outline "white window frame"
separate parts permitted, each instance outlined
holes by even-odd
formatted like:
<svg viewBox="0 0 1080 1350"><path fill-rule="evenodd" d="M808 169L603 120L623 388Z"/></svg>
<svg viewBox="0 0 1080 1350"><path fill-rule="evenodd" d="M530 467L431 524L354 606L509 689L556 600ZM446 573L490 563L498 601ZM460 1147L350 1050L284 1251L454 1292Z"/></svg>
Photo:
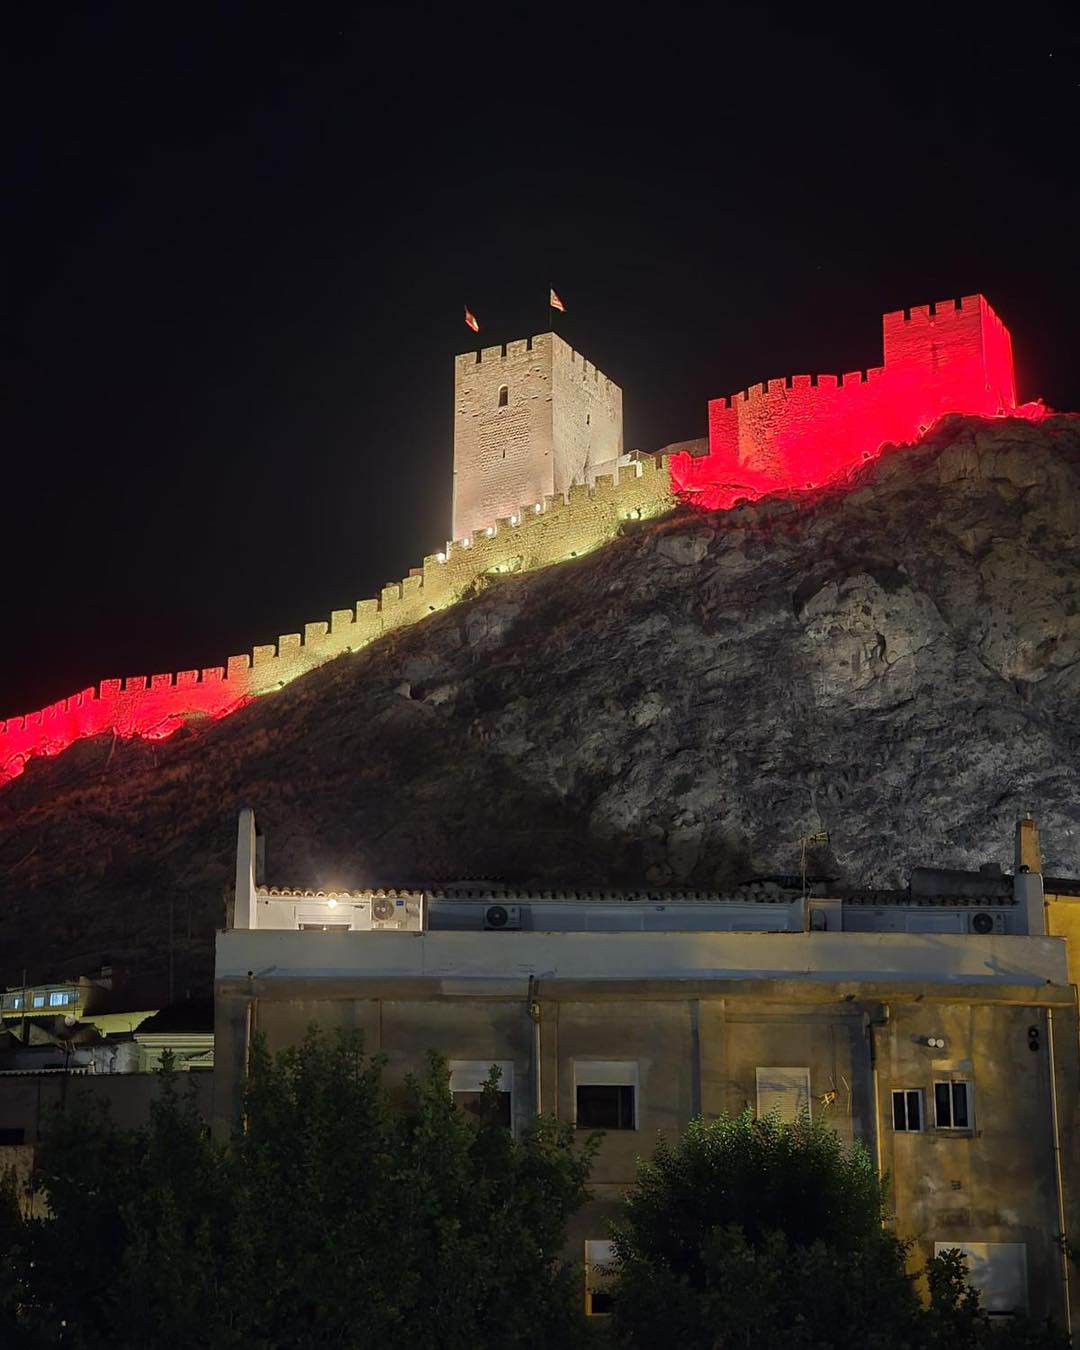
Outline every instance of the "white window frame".
<svg viewBox="0 0 1080 1350"><path fill-rule="evenodd" d="M612 1266L614 1259L614 1242L609 1239L586 1239L584 1244L585 1260L585 1314L589 1317L610 1315L606 1313L594 1313L592 1309L592 1296L594 1288L592 1273L596 1266ZM607 1277L606 1271L595 1287L603 1289L603 1283Z"/></svg>
<svg viewBox="0 0 1080 1350"><path fill-rule="evenodd" d="M971 1079L960 1077L938 1077L933 1080L932 1089L934 1116L934 1129L951 1133L970 1133L974 1128L975 1115L974 1110L974 1085ZM953 1110L953 1094L952 1089L957 1086L963 1086L966 1090L967 1112L967 1123L960 1125L952 1124ZM938 1120L937 1099L937 1090L939 1086L949 1086L950 1124L943 1124Z"/></svg>
<svg viewBox="0 0 1080 1350"><path fill-rule="evenodd" d="M805 1103L808 1113L812 1113L812 1102L809 1066L762 1066L755 1069L756 1095L756 1113L759 1119L768 1114L768 1110L762 1111L762 1087L764 1083L769 1092L769 1076L776 1082L782 1081L781 1075L793 1078L797 1075L801 1076L805 1087ZM797 1120L800 1113L797 1109L793 1116L787 1117L781 1112L780 1119L782 1123L789 1123ZM778 1095L774 1090L773 1095Z"/></svg>
<svg viewBox="0 0 1080 1350"><path fill-rule="evenodd" d="M979 1291L984 1309L991 1317L1028 1312L1028 1269L1025 1243L936 1241L934 1245L935 1257L948 1250L957 1249L966 1257L969 1281ZM998 1280L998 1292L993 1287L994 1281L986 1277L993 1274L992 1263L995 1256L1002 1258L1008 1256L1013 1258L1017 1280ZM1010 1283L1018 1289L1019 1301L1014 1303L1006 1297Z"/></svg>
<svg viewBox="0 0 1080 1350"><path fill-rule="evenodd" d="M893 1132L898 1133L923 1133L926 1129L926 1118L924 1094L922 1088L898 1088L892 1090L893 1108ZM919 1124L917 1128L913 1128L909 1123L908 1100L909 1095L915 1095L919 1103ZM904 1107L905 1125L899 1128L895 1123L895 1099L899 1096L904 1099Z"/></svg>
<svg viewBox="0 0 1080 1350"><path fill-rule="evenodd" d="M493 1065L500 1071L497 1091L509 1093L511 1129L516 1121L515 1113L514 1068L513 1061L452 1059L448 1062L451 1096L458 1092L469 1093L481 1092L490 1075Z"/></svg>
<svg viewBox="0 0 1080 1350"><path fill-rule="evenodd" d="M580 1086L611 1086L630 1087L633 1091L633 1124L629 1130L619 1130L618 1133L627 1133L639 1130L641 1117L640 1098L640 1077L638 1061L623 1061L575 1059L573 1063L573 1124L577 1128L577 1091Z"/></svg>

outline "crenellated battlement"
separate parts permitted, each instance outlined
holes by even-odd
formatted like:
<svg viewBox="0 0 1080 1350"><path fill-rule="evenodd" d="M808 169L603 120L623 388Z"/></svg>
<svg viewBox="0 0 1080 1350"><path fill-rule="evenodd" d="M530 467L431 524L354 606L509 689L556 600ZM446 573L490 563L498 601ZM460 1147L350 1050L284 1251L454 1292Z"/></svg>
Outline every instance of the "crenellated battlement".
<svg viewBox="0 0 1080 1350"><path fill-rule="evenodd" d="M884 444L909 442L949 411L999 416L1017 410L1011 344L1007 329L981 295L971 295L891 312L882 317L884 364L838 375L794 376L768 380L733 395L709 401L709 452L705 456L675 455L672 466L677 488L686 499L713 508L781 487L816 487L877 453Z"/></svg>
<svg viewBox="0 0 1080 1350"><path fill-rule="evenodd" d="M479 367L499 373L510 365L527 363L531 360L542 361L549 353L556 352L573 367L578 378L619 389L617 385L593 363L578 352L556 333L550 332L462 353L455 355L455 373L466 378Z"/></svg>
<svg viewBox="0 0 1080 1350"><path fill-rule="evenodd" d="M509 362L521 361L533 355L539 356L550 350L551 342L557 335L550 332L457 354L454 359L456 371L467 371L473 367L483 365L503 365Z"/></svg>
<svg viewBox="0 0 1080 1350"><path fill-rule="evenodd" d="M466 539L457 540L427 557L402 580L385 585L377 597L358 600L352 608L333 610L328 619L305 624L303 632L280 635L276 642L255 646L250 653L231 656L224 667L107 680L42 709L0 723L0 783L18 775L33 756L57 754L79 739L105 734L165 739L192 717L220 718L343 653L359 650L384 634L416 622L464 598L480 578L527 571L584 555L615 535L623 521L660 515L674 506L667 457L637 456L616 473L527 504Z"/></svg>

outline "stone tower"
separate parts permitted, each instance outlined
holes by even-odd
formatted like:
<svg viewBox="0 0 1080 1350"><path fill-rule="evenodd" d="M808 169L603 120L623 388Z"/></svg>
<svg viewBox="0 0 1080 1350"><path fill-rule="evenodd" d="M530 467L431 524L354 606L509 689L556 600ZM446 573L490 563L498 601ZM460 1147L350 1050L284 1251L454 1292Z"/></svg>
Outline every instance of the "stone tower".
<svg viewBox="0 0 1080 1350"><path fill-rule="evenodd" d="M575 351L559 335L548 333L455 357L455 399L452 539L462 539L551 495L614 470L623 453L621 389Z"/></svg>

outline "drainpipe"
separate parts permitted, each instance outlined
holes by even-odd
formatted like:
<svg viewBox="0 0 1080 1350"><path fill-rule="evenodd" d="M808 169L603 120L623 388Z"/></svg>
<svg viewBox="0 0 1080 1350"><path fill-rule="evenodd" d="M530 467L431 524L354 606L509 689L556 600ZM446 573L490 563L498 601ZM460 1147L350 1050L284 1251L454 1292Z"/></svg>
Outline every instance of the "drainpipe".
<svg viewBox="0 0 1080 1350"><path fill-rule="evenodd" d="M1071 1302L1069 1269L1070 1261L1067 1235L1061 1155L1058 1100L1056 1081L1056 1067L1053 1010L1047 1008L1047 1046L1049 1062L1049 1079L1055 1183L1061 1253L1062 1281L1066 1338L1071 1340L1072 1325L1071 1320Z"/></svg>
<svg viewBox="0 0 1080 1350"><path fill-rule="evenodd" d="M881 1015L877 1018L868 1018L869 1049L870 1053L873 1100L873 1120L874 1152L877 1174L880 1180L884 1177L878 1057L875 1033L875 1027L885 1027L890 1019L890 1008L885 1003L881 1007ZM882 1220L884 1226L884 1214Z"/></svg>
<svg viewBox="0 0 1080 1350"><path fill-rule="evenodd" d="M253 1042L257 1029L257 997L254 972L248 971L248 998L245 1010L244 1076L244 1088L245 1094L250 1079ZM242 1127L244 1135L249 1132L249 1122L246 1110L243 1115Z"/></svg>
<svg viewBox="0 0 1080 1350"><path fill-rule="evenodd" d="M530 975L528 984L527 1007L528 1014L533 1024L533 1063L535 1112L538 1117L542 1114L542 1079L541 1056L541 1007L538 995L538 987L535 977Z"/></svg>

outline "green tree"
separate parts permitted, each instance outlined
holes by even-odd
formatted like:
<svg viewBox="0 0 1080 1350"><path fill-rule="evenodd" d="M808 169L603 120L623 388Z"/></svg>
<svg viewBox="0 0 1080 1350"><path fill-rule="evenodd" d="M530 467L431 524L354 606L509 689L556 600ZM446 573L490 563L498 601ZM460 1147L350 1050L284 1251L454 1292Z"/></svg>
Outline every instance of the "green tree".
<svg viewBox="0 0 1080 1350"><path fill-rule="evenodd" d="M928 1268L931 1308L922 1306L907 1268L908 1247L883 1226L884 1191L871 1159L860 1145L845 1149L833 1131L805 1116L793 1124L745 1115L693 1121L676 1144L660 1140L651 1160L639 1162L637 1180L614 1231L612 1343L628 1350L774 1350L979 1350L990 1345L1005 1350L1062 1350L1068 1343L1053 1329L1012 1327L1000 1334L992 1329L967 1281L958 1254L940 1257Z"/></svg>
<svg viewBox="0 0 1080 1350"><path fill-rule="evenodd" d="M212 1143L191 1099L167 1072L147 1128L121 1131L96 1112L59 1118L45 1152L43 1178L53 1218L24 1225L20 1236L33 1255L29 1296L19 1306L18 1325L25 1344L170 1350L303 1350L417 1347L574 1347L585 1336L577 1274L561 1262L567 1219L582 1202L593 1144L580 1145L569 1125L537 1120L517 1139L499 1125L495 1078L487 1086L477 1120L453 1106L445 1063L433 1055L424 1072L395 1094L384 1081L382 1060L366 1056L358 1037L311 1032L302 1045L273 1058L257 1043L241 1123L227 1148Z"/></svg>

